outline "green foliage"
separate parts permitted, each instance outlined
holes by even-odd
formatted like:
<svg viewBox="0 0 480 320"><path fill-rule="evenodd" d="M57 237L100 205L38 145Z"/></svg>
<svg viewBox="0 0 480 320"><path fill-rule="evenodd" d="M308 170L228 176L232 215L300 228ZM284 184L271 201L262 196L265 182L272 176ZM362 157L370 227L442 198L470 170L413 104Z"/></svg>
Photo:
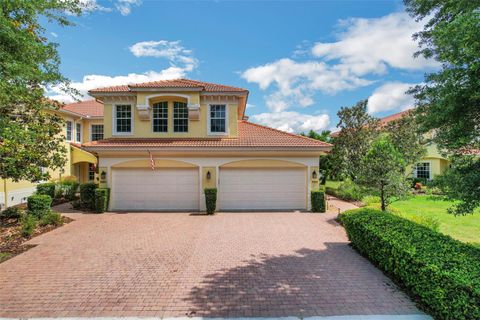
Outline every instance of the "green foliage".
<svg viewBox="0 0 480 320"><path fill-rule="evenodd" d="M386 126L383 131L387 133L391 141L404 160L404 170L409 165L413 165L419 161L426 153L425 142L422 135L418 129L418 125L415 119L415 115L411 112L394 121L389 122Z"/></svg>
<svg viewBox="0 0 480 320"><path fill-rule="evenodd" d="M367 153L362 160L361 165L357 168L358 174L358 184L378 191L381 201L381 210L385 211L392 198L405 195L408 189L404 173L405 163L403 158L394 145L388 135L381 135L372 143Z"/></svg>
<svg viewBox="0 0 480 320"><path fill-rule="evenodd" d="M50 196L46 195L39 195L35 194L27 198L28 215L32 215L36 217L36 218L40 218L51 210L50 207L52 202L52 198Z"/></svg>
<svg viewBox="0 0 480 320"><path fill-rule="evenodd" d="M22 216L21 225L21 233L23 237L27 237L31 236L34 232L37 226L37 218L33 215L29 214Z"/></svg>
<svg viewBox="0 0 480 320"><path fill-rule="evenodd" d="M64 88L66 92L72 92L68 88L68 82L59 71L60 61L57 49L57 44L49 42L49 37L45 36L45 30L40 23L41 20L57 23L61 26L69 25L68 14L80 14L79 0L59 1L38 1L12 0L10 1L0 1L0 135L1 139L0 150L0 178L4 179L40 181L48 178L48 171L42 168L61 169L66 161L66 151L61 134L63 130L63 120L57 115L45 110L57 110L60 106L52 100L44 98L45 88L56 86Z"/></svg>
<svg viewBox="0 0 480 320"><path fill-rule="evenodd" d="M333 140L333 148L331 153L332 165L335 171L343 173L353 181L357 178L358 169L362 162L362 160L368 151L371 142L377 135L378 119L374 118L367 113L367 100L364 100L349 108L343 106L337 114L339 118L339 122L337 126L340 130L338 134Z"/></svg>
<svg viewBox="0 0 480 320"><path fill-rule="evenodd" d="M303 133L300 133L300 135L308 137L312 139L313 139L325 142L330 142L331 140L331 131L329 130L322 130L321 133L319 133L313 130L310 130L308 134Z"/></svg>
<svg viewBox="0 0 480 320"><path fill-rule="evenodd" d="M311 208L312 212L320 212L322 213L326 211L325 193L319 190L313 190L315 191L311 191Z"/></svg>
<svg viewBox="0 0 480 320"><path fill-rule="evenodd" d="M369 195L364 197L361 200L362 203L366 205L364 206L368 206L376 204L380 204L381 202L381 201L380 197L376 196Z"/></svg>
<svg viewBox="0 0 480 320"><path fill-rule="evenodd" d="M381 269L406 288L409 294L437 319L480 319L480 314L480 261L480 250L470 245L465 244L412 222L394 215L371 209L358 209L344 213L340 218L354 247Z"/></svg>
<svg viewBox="0 0 480 320"><path fill-rule="evenodd" d="M76 194L78 190L80 184L76 181L67 180L63 180L56 184L62 191L63 197L68 200L71 201L76 199Z"/></svg>
<svg viewBox="0 0 480 320"><path fill-rule="evenodd" d="M450 0L446 1L434 0L405 0L407 11L417 20L425 20L424 29L414 36L420 40L421 50L416 54L436 60L441 64L440 70L434 73L427 74L423 83L414 87L409 91L415 96L417 120L423 132L435 132L433 139L441 149L451 154L461 154L473 149L480 150L480 128L478 124L480 119L480 34L479 30L480 22L480 2L476 0ZM464 214L473 212L474 208L480 206L478 194L480 187L478 176L478 165L472 164L468 165L460 164L449 176L457 175L457 178L443 180L444 189L452 199L457 199L462 202L450 211L455 214ZM461 187L453 183L462 180ZM468 188L476 184L476 189ZM475 194L471 194L472 190L476 190Z"/></svg>
<svg viewBox="0 0 480 320"><path fill-rule="evenodd" d="M348 179L339 184L337 188L327 187L325 188L325 192L340 199L348 201L358 201L370 193L368 189L361 186L355 183Z"/></svg>
<svg viewBox="0 0 480 320"><path fill-rule="evenodd" d="M90 210L94 210L95 208L95 190L97 189L98 185L94 183L83 183L85 184L80 184L80 200L85 208L86 209Z"/></svg>
<svg viewBox="0 0 480 320"><path fill-rule="evenodd" d="M95 212L100 213L107 211L108 207L109 189L105 188L98 188L94 190L95 194Z"/></svg>
<svg viewBox="0 0 480 320"><path fill-rule="evenodd" d="M460 201L449 209L449 213L452 213L456 215L463 215L474 212L475 208L480 206L480 158L472 156L459 155L452 158L451 166L440 176L436 178L436 184L445 194L450 200L458 200Z"/></svg>
<svg viewBox="0 0 480 320"><path fill-rule="evenodd" d="M63 221L60 214L51 210L50 210L42 216L38 222L40 226L46 226L48 225L59 226L63 224Z"/></svg>
<svg viewBox="0 0 480 320"><path fill-rule="evenodd" d="M212 214L214 213L216 209L217 193L217 188L205 188L204 190L206 202L206 208L207 214Z"/></svg>
<svg viewBox="0 0 480 320"><path fill-rule="evenodd" d="M21 209L17 207L10 207L0 212L0 219L14 219L18 220L19 219L24 215L24 211Z"/></svg>
<svg viewBox="0 0 480 320"><path fill-rule="evenodd" d="M36 186L36 193L40 195L47 195L51 197L52 199L55 198L55 183L51 182L47 182L49 183L41 183Z"/></svg>

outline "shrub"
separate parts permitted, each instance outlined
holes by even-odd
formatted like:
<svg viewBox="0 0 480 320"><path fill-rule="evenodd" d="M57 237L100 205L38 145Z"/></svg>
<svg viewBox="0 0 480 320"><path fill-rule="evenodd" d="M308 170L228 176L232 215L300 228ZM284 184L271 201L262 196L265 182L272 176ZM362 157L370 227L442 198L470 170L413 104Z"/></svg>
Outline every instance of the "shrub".
<svg viewBox="0 0 480 320"><path fill-rule="evenodd" d="M83 183L85 184L80 184L80 199L85 208L91 210L95 209L95 190L98 186L94 183Z"/></svg>
<svg viewBox="0 0 480 320"><path fill-rule="evenodd" d="M44 226L51 225L55 226L59 226L63 224L63 222L60 214L51 210L50 211L44 214L39 221L39 225Z"/></svg>
<svg viewBox="0 0 480 320"><path fill-rule="evenodd" d="M410 295L437 319L480 319L480 254L480 250L470 245L463 243L397 216L372 209L365 208L347 212L341 216L341 220L354 247L395 280L407 289Z"/></svg>
<svg viewBox="0 0 480 320"><path fill-rule="evenodd" d="M406 219L423 226L428 228L434 231L438 231L439 229L440 224L439 220L434 218L420 215L407 215L403 213L399 212L394 212L394 214L402 218Z"/></svg>
<svg viewBox="0 0 480 320"><path fill-rule="evenodd" d="M326 188L326 193L347 201L359 201L365 196L369 194L368 190L360 186L349 180L346 180L339 184L339 185L336 189L329 187Z"/></svg>
<svg viewBox="0 0 480 320"><path fill-rule="evenodd" d="M108 210L108 197L109 189L105 188L98 188L96 189L95 190L95 211L98 213L102 213Z"/></svg>
<svg viewBox="0 0 480 320"><path fill-rule="evenodd" d="M205 188L204 190L206 202L206 208L207 214L212 214L214 213L216 209L217 193L217 189L215 188Z"/></svg>
<svg viewBox="0 0 480 320"><path fill-rule="evenodd" d="M376 205L380 205L381 200L380 197L376 196L364 196L361 201L365 206Z"/></svg>
<svg viewBox="0 0 480 320"><path fill-rule="evenodd" d="M31 215L36 216L34 217L39 218L41 217L48 212L49 212L52 201L51 197L47 195L42 195L36 194L29 197L28 196L27 202L28 214Z"/></svg>
<svg viewBox="0 0 480 320"><path fill-rule="evenodd" d="M51 197L51 199L54 199L55 197L55 183L51 182L47 182L49 183L42 183L37 185L36 188L36 193L40 195L47 195Z"/></svg>
<svg viewBox="0 0 480 320"><path fill-rule="evenodd" d="M24 215L21 221L21 233L23 237L28 237L32 235L37 225L37 220L35 216L28 214Z"/></svg>
<svg viewBox="0 0 480 320"><path fill-rule="evenodd" d="M77 199L79 200L75 200L71 202L72 208L76 210L81 210L83 207L81 200Z"/></svg>
<svg viewBox="0 0 480 320"><path fill-rule="evenodd" d="M77 181L66 180L62 180L58 185L62 188L64 197L68 200L71 201L76 199L76 194L78 190L79 184Z"/></svg>
<svg viewBox="0 0 480 320"><path fill-rule="evenodd" d="M322 213L326 211L325 193L320 190L314 190L316 191L311 191L311 208L312 212L322 212Z"/></svg>
<svg viewBox="0 0 480 320"><path fill-rule="evenodd" d="M18 207L10 207L0 212L0 219L14 219L18 220L19 219L24 215L24 211Z"/></svg>

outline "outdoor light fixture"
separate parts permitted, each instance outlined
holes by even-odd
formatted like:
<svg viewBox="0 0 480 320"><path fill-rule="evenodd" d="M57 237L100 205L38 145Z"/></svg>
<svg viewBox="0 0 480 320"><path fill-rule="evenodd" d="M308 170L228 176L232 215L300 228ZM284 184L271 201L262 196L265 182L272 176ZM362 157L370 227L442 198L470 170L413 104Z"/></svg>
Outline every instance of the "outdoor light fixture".
<svg viewBox="0 0 480 320"><path fill-rule="evenodd" d="M210 171L207 171L206 177L208 181L209 180L211 179L211 175Z"/></svg>
<svg viewBox="0 0 480 320"><path fill-rule="evenodd" d="M103 171L101 173L101 179L103 182L106 178L106 173L107 172Z"/></svg>
<svg viewBox="0 0 480 320"><path fill-rule="evenodd" d="M312 179L317 179L317 174L315 170L312 172Z"/></svg>

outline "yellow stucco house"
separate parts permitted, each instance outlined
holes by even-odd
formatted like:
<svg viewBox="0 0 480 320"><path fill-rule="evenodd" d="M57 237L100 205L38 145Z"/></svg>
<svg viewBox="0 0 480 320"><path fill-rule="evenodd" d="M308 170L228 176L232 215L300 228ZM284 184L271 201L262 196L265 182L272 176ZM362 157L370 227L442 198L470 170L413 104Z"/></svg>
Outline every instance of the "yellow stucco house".
<svg viewBox="0 0 480 320"><path fill-rule="evenodd" d="M310 210L310 191L318 186L318 157L332 149L330 144L277 130L249 122L245 112L249 92L242 88L185 79L178 79L94 89L89 92L95 100L68 105L62 109L66 118L66 138L70 144L70 162L63 174L77 176L82 181L93 180L110 189L110 210L151 211L194 211L205 210L204 187L218 187L217 209L225 211L234 210Z"/></svg>

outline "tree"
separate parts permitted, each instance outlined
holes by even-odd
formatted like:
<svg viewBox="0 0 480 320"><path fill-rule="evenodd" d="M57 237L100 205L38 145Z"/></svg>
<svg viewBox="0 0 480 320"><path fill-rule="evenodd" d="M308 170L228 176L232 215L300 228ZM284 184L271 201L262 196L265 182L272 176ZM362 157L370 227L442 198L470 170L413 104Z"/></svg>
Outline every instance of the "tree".
<svg viewBox="0 0 480 320"><path fill-rule="evenodd" d="M426 151L425 147L426 141L424 141L422 133L418 130L418 126L415 118L415 114L413 112L407 114L396 120L389 122L382 130L388 134L394 146L402 156L406 165L404 168L409 165L413 165L425 155Z"/></svg>
<svg viewBox="0 0 480 320"><path fill-rule="evenodd" d="M441 63L441 68L438 72L427 74L424 83L416 86L410 90L416 100L418 121L422 130L426 132L435 132L434 139L438 144L440 148L454 154L453 166L458 164L459 168L449 171L450 181L462 181L467 185L473 184L480 188L480 180L470 181L465 180L477 177L475 173L467 170L477 168L479 159L462 158L464 150L480 149L480 32L478 31L480 23L480 0L405 0L407 11L417 20L427 20L422 31L413 36L420 41L421 50L415 54L430 59L434 59ZM473 212L473 207L467 202L471 201L470 191L457 189L456 193L448 193L464 203L453 212L460 213ZM445 181L444 191L456 189L456 186ZM467 162L472 165L463 166ZM453 178L454 173L459 176Z"/></svg>
<svg viewBox="0 0 480 320"><path fill-rule="evenodd" d="M69 92L67 79L60 74L59 67L60 61L57 50L57 44L49 42L45 35L45 30L39 23L40 17L63 26L71 25L67 15L82 13L78 0L7 0L0 3L0 178L5 179L10 178L16 181L23 179L34 181L48 178L48 174L44 168L56 169L62 167L65 162L65 148L61 135L63 124L62 119L54 114L54 110L58 109L58 103L44 98L45 88L56 85L64 87Z"/></svg>
<svg viewBox="0 0 480 320"><path fill-rule="evenodd" d="M308 134L302 133L299 134L303 136L304 136L317 140L325 142L330 142L331 140L331 131L329 130L322 130L321 133L319 133L313 130L310 130Z"/></svg>
<svg viewBox="0 0 480 320"><path fill-rule="evenodd" d="M342 107L337 114L339 118L339 122L337 126L340 130L337 136L333 140L334 146L332 150L332 157L336 159L336 164L341 170L345 174L353 181L356 181L358 169L362 162L362 160L368 151L371 143L378 134L378 120L367 113L367 100L359 101L355 106L349 107Z"/></svg>
<svg viewBox="0 0 480 320"><path fill-rule="evenodd" d="M387 206L390 204L392 197L398 197L403 195L407 192L408 188L405 177L404 170L406 164L402 156L393 143L390 136L386 134L382 134L373 141L366 154L362 159L361 164L357 169L358 175L357 184L365 187L378 190L381 201L381 210L386 211Z"/></svg>

